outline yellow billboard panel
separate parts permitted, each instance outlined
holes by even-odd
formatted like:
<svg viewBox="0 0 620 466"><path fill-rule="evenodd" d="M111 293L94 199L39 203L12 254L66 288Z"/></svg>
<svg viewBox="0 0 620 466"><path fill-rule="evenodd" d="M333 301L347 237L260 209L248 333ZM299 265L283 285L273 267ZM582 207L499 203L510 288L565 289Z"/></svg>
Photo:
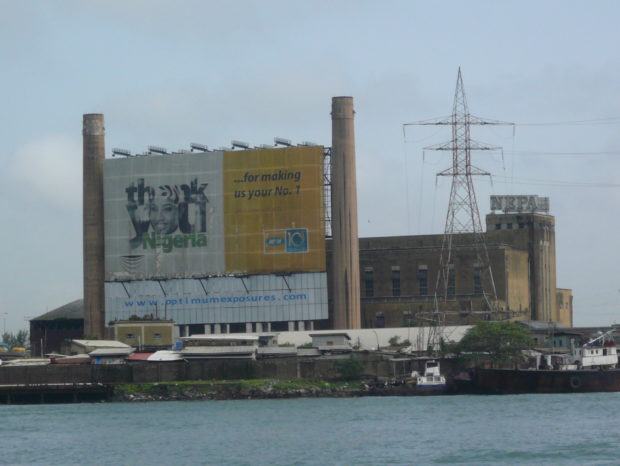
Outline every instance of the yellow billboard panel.
<svg viewBox="0 0 620 466"><path fill-rule="evenodd" d="M323 217L323 147L318 146L262 149L224 152L223 169L225 257L227 271L247 274L325 271L325 245Z"/></svg>

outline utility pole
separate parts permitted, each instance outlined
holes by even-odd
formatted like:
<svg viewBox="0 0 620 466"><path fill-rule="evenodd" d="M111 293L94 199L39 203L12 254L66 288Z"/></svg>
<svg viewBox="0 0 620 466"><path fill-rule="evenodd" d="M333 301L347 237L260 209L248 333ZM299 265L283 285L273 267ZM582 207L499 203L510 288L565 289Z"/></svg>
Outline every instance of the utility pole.
<svg viewBox="0 0 620 466"><path fill-rule="evenodd" d="M8 312L2 312L0 315L2 315L3 324L3 328L2 335L0 335L0 339L2 339L2 338L6 332L6 317L8 314Z"/></svg>
<svg viewBox="0 0 620 466"><path fill-rule="evenodd" d="M515 125L511 123L495 120L484 120L469 113L461 72L459 67L452 113L449 117L408 123L403 126L415 125L419 126L442 125L453 127L451 141L423 148L424 150L447 151L452 152L452 166L438 173L437 176L452 176L451 192L446 218L440 258L440 267L435 286L433 319L437 327L445 326L445 312L449 300L456 300L455 275L453 260L453 243L454 235L467 233L472 235L476 261L474 274L478 273L483 298L484 308L480 312L489 314L497 312L497 295L474 189L473 176L491 176L489 173L474 166L471 162L471 152L475 150L480 151L499 151L501 147L485 145L470 138L470 130L472 125L486 126L491 125ZM444 301L443 312L439 311L439 300Z"/></svg>

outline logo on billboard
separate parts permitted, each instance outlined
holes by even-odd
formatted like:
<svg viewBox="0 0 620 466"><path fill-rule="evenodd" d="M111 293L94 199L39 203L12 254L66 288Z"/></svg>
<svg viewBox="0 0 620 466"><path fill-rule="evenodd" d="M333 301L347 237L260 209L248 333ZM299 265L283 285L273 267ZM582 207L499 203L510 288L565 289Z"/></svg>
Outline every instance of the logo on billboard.
<svg viewBox="0 0 620 466"><path fill-rule="evenodd" d="M308 230L304 228L299 229L293 229L271 230L263 232L264 238L264 254L270 254L295 253L303 253L308 252Z"/></svg>
<svg viewBox="0 0 620 466"><path fill-rule="evenodd" d="M296 253L301 252L308 252L308 229L287 229L286 232L286 252Z"/></svg>

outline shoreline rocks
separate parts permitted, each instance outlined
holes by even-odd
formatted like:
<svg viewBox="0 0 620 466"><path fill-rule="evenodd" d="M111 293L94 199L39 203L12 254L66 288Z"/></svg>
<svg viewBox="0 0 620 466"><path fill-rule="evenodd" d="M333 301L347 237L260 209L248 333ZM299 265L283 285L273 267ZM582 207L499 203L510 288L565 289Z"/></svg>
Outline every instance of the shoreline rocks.
<svg viewBox="0 0 620 466"><path fill-rule="evenodd" d="M280 399L310 397L355 397L369 395L368 387L358 382L339 382L335 383L325 382L318 383L294 381L289 382L270 380L261 384L251 383L247 381L233 382L158 383L139 385L121 385L114 387L110 401L121 402L170 401L213 400L259 399Z"/></svg>

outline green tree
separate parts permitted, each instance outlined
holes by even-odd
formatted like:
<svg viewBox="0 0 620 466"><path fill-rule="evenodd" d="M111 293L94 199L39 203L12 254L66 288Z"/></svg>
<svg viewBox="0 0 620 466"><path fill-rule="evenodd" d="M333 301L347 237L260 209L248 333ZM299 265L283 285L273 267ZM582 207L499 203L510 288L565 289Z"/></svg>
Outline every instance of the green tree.
<svg viewBox="0 0 620 466"><path fill-rule="evenodd" d="M389 345L393 347L403 347L410 346L411 342L407 339L401 341L399 336L396 335L391 337L388 341Z"/></svg>
<svg viewBox="0 0 620 466"><path fill-rule="evenodd" d="M388 341L389 345L393 347L399 346L400 344L400 337L397 335L393 335Z"/></svg>
<svg viewBox="0 0 620 466"><path fill-rule="evenodd" d="M470 365L490 364L494 367L514 366L524 360L523 350L533 349L534 343L530 330L521 324L505 322L481 322L468 330L460 342L446 345L446 350L455 354L464 362Z"/></svg>
<svg viewBox="0 0 620 466"><path fill-rule="evenodd" d="M20 330L16 333L10 332L6 332L2 334L2 342L12 347L22 347L29 348L29 332L26 330Z"/></svg>

